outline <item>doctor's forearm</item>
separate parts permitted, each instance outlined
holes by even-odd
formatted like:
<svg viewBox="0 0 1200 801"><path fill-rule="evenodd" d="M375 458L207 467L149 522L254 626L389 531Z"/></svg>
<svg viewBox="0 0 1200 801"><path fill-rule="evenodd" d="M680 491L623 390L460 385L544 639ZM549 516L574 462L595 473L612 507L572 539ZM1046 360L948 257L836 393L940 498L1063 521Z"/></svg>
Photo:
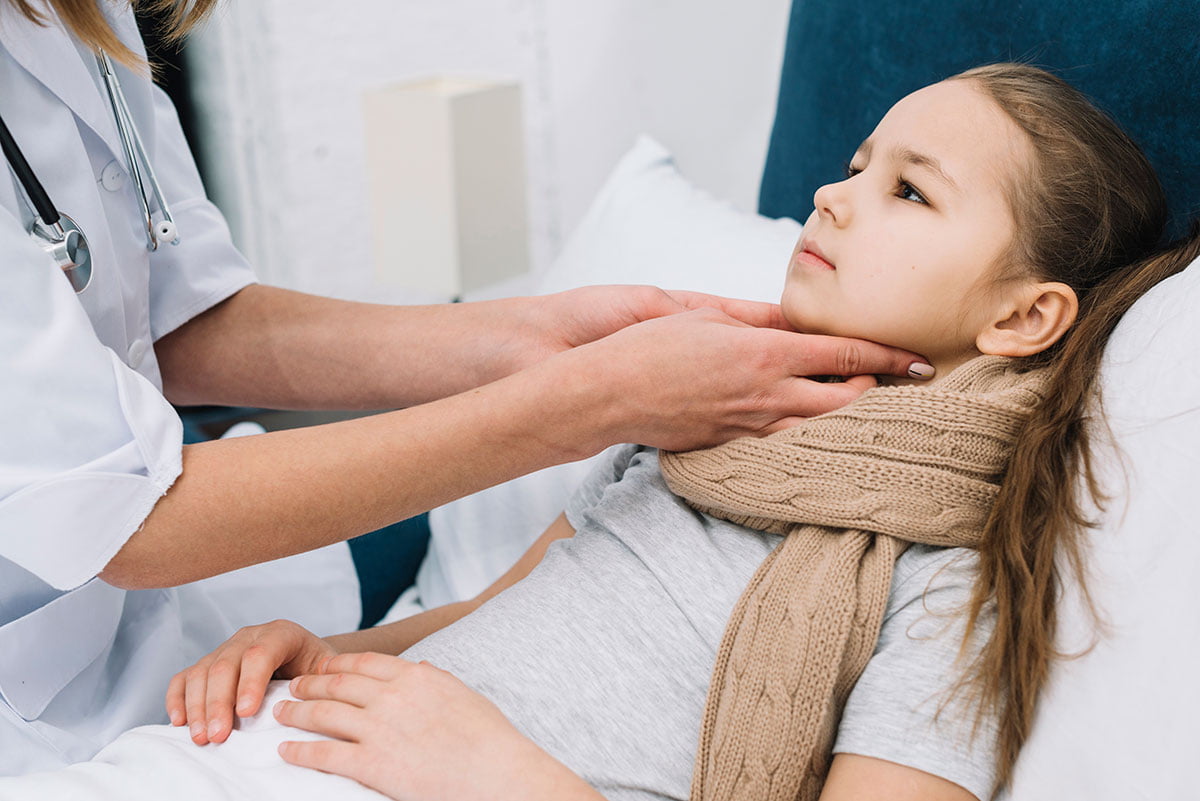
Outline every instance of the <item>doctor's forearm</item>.
<svg viewBox="0 0 1200 801"><path fill-rule="evenodd" d="M186 446L183 473L101 575L108 582L128 589L171 586L353 537L535 469L588 455L609 443L611 436L580 441L580 419L591 419L591 431L598 431L596 401L605 402L603 388L582 382L575 388L558 386L554 371L534 369L466 393L409 409L334 424ZM545 409L529 403L529 396L548 398Z"/></svg>
<svg viewBox="0 0 1200 801"><path fill-rule="evenodd" d="M400 307L334 300L266 286L252 285L158 341L155 345L168 398L181 406L207 403L301 409L395 409L451 395L507 375L520 366L515 359L526 347L522 322L531 303L525 298L482 303Z"/></svg>

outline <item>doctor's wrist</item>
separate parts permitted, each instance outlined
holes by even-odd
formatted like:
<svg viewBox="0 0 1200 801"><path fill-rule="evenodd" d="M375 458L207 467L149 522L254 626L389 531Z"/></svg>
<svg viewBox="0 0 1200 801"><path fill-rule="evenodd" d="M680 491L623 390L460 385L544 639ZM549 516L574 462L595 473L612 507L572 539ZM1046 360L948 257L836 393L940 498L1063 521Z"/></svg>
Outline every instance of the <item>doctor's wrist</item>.
<svg viewBox="0 0 1200 801"><path fill-rule="evenodd" d="M558 464L587 458L623 440L629 423L622 407L612 402L614 391L608 374L594 365L590 345L556 354L511 377L504 382L513 391L512 400L521 420L514 426L513 435L548 456L548 464Z"/></svg>
<svg viewBox="0 0 1200 801"><path fill-rule="evenodd" d="M548 323L539 298L517 297L457 305L470 317L469 324L462 328L462 335L467 343L466 351L473 362L474 377L473 386L480 386L507 377L542 361L560 350L551 345L553 338L546 330Z"/></svg>

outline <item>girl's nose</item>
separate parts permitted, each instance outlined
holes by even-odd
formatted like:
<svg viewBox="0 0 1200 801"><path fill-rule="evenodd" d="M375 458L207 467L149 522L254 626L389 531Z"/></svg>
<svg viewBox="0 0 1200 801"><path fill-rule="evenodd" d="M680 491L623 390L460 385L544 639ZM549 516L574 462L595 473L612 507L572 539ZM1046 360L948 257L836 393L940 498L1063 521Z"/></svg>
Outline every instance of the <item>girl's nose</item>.
<svg viewBox="0 0 1200 801"><path fill-rule="evenodd" d="M849 222L851 217L851 206L848 187L849 179L822 186L814 194L814 206L819 216L836 225L843 226Z"/></svg>

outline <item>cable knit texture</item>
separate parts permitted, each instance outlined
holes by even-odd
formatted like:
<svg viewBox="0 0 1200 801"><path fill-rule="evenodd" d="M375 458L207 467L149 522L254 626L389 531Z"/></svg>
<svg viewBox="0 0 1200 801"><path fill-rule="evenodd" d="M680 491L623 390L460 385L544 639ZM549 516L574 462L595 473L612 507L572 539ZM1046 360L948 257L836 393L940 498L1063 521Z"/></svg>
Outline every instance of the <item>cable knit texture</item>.
<svg viewBox="0 0 1200 801"><path fill-rule="evenodd" d="M977 547L1018 435L1043 394L1043 372L1019 372L1013 360L984 355L961 366L933 386L881 387L869 390L848 406L764 438L743 438L709 450L661 454L661 469L671 489L699 510L729 521L787 536L758 569L730 615L713 669L693 776L690 801L808 801L818 797L829 766L834 736L846 698L873 652L886 605L894 562L910 541L948 547Z"/></svg>

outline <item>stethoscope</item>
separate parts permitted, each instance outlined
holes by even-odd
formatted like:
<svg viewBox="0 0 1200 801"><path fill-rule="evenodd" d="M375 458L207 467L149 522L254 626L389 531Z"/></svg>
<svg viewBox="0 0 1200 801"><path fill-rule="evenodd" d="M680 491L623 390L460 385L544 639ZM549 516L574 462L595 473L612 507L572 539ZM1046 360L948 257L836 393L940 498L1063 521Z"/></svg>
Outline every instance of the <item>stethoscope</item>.
<svg viewBox="0 0 1200 801"><path fill-rule="evenodd" d="M64 273L76 293L82 293L90 284L92 269L89 246L85 235L72 218L58 211L14 140L0 116L0 141L4 154L26 193L36 213L28 231L34 241L48 254ZM95 56L113 112L132 179L137 185L147 231L149 250L155 250L163 243L177 244L179 240L177 229L110 60L102 50ZM154 222L143 176L142 167L162 216L160 221Z"/></svg>

